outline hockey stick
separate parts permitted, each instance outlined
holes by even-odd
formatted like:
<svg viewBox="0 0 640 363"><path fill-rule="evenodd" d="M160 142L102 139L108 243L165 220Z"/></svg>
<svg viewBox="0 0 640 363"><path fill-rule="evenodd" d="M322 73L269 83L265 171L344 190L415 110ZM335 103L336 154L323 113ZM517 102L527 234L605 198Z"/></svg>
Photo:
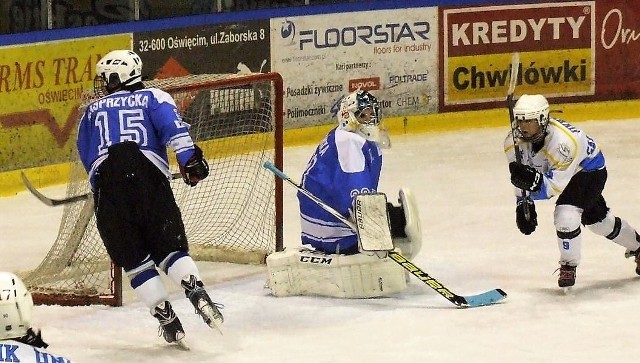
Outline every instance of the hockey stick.
<svg viewBox="0 0 640 363"><path fill-rule="evenodd" d="M33 185L23 172L21 172L21 178L23 183L28 190L37 198L46 205L53 207L63 205L85 200L93 196L91 192L69 197L57 199L48 197L43 194L33 186ZM182 175L179 173L172 173L172 180L182 178Z"/></svg>
<svg viewBox="0 0 640 363"><path fill-rule="evenodd" d="M458 295L452 292L442 284L423 270L397 252L393 251L389 251L388 256L395 262L452 303L459 307L476 307L495 303L504 299L507 295L503 290L499 289L491 290L477 295L465 296ZM330 206L321 201L320 199L305 189L299 184L295 182L270 162L265 160L263 166L278 177L287 182L303 194L308 197L322 208L334 216L357 232L357 226L351 221Z"/></svg>
<svg viewBox="0 0 640 363"><path fill-rule="evenodd" d="M519 52L514 52L512 56L509 88L507 94L507 105L509 112L511 132L514 146L514 151L517 163L522 165L522 152L518 146L515 134L515 128L514 124L515 120L514 111L514 104L513 99L519 71ZM524 202L523 205L524 217L528 222L530 219L530 211L528 203ZM529 198L525 190L521 188L521 196L524 200Z"/></svg>

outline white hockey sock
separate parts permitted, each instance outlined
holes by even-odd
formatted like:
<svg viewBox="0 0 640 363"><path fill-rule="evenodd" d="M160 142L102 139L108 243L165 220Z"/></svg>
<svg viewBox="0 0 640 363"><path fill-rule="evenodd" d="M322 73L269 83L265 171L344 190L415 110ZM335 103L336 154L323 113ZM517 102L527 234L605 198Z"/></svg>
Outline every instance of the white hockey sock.
<svg viewBox="0 0 640 363"><path fill-rule="evenodd" d="M571 266L578 266L580 262L581 258L581 234L578 234L577 236L570 239L565 239L557 238L560 255L560 259L559 263L563 265L567 264Z"/></svg>
<svg viewBox="0 0 640 363"><path fill-rule="evenodd" d="M155 306L161 302L168 300L168 295L165 288L161 278L156 272L155 276L148 279L141 284L135 287L134 290L140 299L150 310L152 315L153 314Z"/></svg>
<svg viewBox="0 0 640 363"><path fill-rule="evenodd" d="M631 251L635 251L640 247L640 243L636 239L636 230L628 224L628 222L620 218L613 216L609 211L602 221L586 226L594 233L603 236L624 247Z"/></svg>
<svg viewBox="0 0 640 363"><path fill-rule="evenodd" d="M582 210L572 205L557 205L554 212L554 224L556 228L558 246L560 253L560 264L565 265L576 266L580 263L581 257L581 230L580 225Z"/></svg>
<svg viewBox="0 0 640 363"><path fill-rule="evenodd" d="M183 278L190 275L194 275L199 280L201 280L198 269L191 256L183 252L174 252L167 257L160 265L162 268L173 282L180 286Z"/></svg>
<svg viewBox="0 0 640 363"><path fill-rule="evenodd" d="M137 267L125 272L130 280L130 285L143 303L150 308L152 314L153 314L153 310L157 304L168 299L168 295L158 271L148 255L147 258Z"/></svg>

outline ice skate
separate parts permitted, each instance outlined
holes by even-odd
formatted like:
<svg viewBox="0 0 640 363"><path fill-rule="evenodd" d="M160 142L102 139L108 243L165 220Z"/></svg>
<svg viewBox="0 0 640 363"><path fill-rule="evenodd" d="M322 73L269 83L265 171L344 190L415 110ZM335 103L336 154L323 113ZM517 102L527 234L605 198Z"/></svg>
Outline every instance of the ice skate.
<svg viewBox="0 0 640 363"><path fill-rule="evenodd" d="M184 330L180 321L173 310L171 305L167 300L155 306L153 316L160 322L159 331L159 335L163 337L168 343L180 345L184 349L189 349L183 341L185 334Z"/></svg>
<svg viewBox="0 0 640 363"><path fill-rule="evenodd" d="M181 284L185 291L186 296L196 309L196 313L200 315L206 324L222 333L222 324L224 320L223 316L219 310L222 306L213 302L204 288L203 282L198 280L195 276L191 275L182 280Z"/></svg>
<svg viewBox="0 0 640 363"><path fill-rule="evenodd" d="M634 257L634 260L636 264L636 268L635 271L637 275L640 275L640 249L636 249L638 250L632 251L627 250L625 254L626 259L627 258Z"/></svg>
<svg viewBox="0 0 640 363"><path fill-rule="evenodd" d="M576 273L576 267L568 265L560 265L559 271L558 286L563 289L565 293L569 291L571 287L575 285Z"/></svg>

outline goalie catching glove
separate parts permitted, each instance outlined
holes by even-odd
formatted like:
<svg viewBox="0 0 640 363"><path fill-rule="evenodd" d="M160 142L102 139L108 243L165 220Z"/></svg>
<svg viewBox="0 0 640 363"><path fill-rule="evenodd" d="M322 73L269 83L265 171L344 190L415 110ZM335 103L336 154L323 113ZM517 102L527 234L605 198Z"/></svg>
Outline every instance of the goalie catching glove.
<svg viewBox="0 0 640 363"><path fill-rule="evenodd" d="M534 202L530 198L526 198L518 200L516 208L516 224L521 233L525 235L529 235L535 231L537 224L537 215ZM529 213L528 219L525 214L525 205L527 205Z"/></svg>
<svg viewBox="0 0 640 363"><path fill-rule="evenodd" d="M204 179L208 176L209 172L209 166L205 158L204 159L202 150L198 146L194 144L194 153L190 159L186 162L184 166L180 165L180 172L183 178L184 182L188 185L192 187L196 185L200 181Z"/></svg>
<svg viewBox="0 0 640 363"><path fill-rule="evenodd" d="M511 182L515 187L526 190L534 192L540 190L543 179L543 175L530 166L521 164L516 162L512 162L509 164L509 168L511 176Z"/></svg>

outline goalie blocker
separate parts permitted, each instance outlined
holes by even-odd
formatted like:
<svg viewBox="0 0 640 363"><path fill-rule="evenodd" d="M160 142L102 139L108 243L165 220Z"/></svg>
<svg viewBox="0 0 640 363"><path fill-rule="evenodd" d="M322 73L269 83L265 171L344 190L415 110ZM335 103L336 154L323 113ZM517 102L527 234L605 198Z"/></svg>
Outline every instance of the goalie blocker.
<svg viewBox="0 0 640 363"><path fill-rule="evenodd" d="M328 254L308 248L292 248L269 255L266 260L269 276L268 285L274 296L312 295L345 298L365 298L385 296L403 291L406 287L407 277L404 269L392 260L386 257L386 251L395 249L410 258L420 252L422 241L417 204L411 192L404 187L399 193L399 207L386 202L386 195L379 193L357 195L355 200L353 218L358 230L361 254L350 255Z"/></svg>

